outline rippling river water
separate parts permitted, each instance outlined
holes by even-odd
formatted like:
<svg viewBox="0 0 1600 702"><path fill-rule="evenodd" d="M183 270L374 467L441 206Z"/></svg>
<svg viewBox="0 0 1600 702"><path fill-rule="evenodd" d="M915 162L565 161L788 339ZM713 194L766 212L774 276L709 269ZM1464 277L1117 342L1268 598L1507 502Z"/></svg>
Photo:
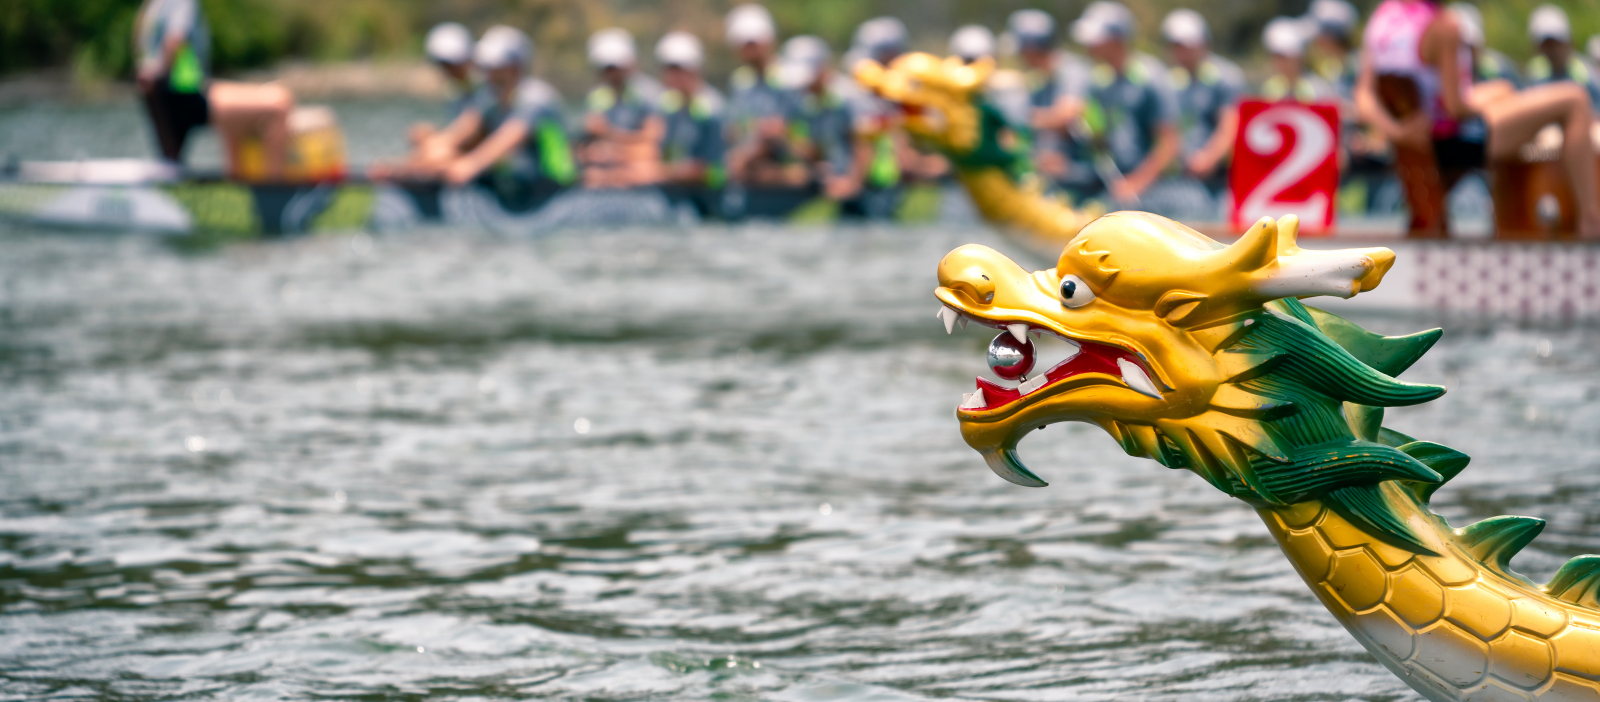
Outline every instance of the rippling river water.
<svg viewBox="0 0 1600 702"><path fill-rule="evenodd" d="M975 327L948 337L933 316L933 267L945 250L970 240L1011 249L981 229L738 227L562 233L527 241L464 231L317 238L188 254L148 238L0 230L0 699L269 699L896 700L913 698L1143 700L1415 700L1316 604L1250 510L1187 474L1126 457L1098 428L1059 424L1028 439L1021 452L1052 487L1033 491L1000 481L961 440L951 411L982 368L987 334ZM1472 453L1475 464L1439 493L1435 506L1457 523L1508 512L1551 520L1517 567L1545 577L1566 557L1600 549L1600 333L1458 323L1407 378L1450 384L1451 394L1425 407L1390 411L1392 427ZM1419 329L1429 320L1362 319L1389 333Z"/></svg>

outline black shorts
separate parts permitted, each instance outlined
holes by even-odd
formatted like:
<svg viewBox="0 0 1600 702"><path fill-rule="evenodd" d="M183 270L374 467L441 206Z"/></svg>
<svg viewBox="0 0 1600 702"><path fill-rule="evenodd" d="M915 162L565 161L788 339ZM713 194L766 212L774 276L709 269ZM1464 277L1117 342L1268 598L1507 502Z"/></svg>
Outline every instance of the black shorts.
<svg viewBox="0 0 1600 702"><path fill-rule="evenodd" d="M179 160L190 132L209 123L210 119L209 103L204 90L193 93L180 92L172 90L166 79L158 81L147 99L147 104L164 156L172 160Z"/></svg>
<svg viewBox="0 0 1600 702"><path fill-rule="evenodd" d="M1436 162L1441 172L1459 172L1486 167L1487 162L1486 147L1485 142L1463 139L1457 135L1443 139L1436 139L1433 143Z"/></svg>

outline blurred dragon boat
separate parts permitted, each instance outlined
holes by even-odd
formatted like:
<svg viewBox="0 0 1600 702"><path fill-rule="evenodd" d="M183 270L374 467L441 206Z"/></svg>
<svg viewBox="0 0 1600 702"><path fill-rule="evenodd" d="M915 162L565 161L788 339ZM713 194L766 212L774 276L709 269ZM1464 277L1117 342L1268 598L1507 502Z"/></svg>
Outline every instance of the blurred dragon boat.
<svg viewBox="0 0 1600 702"><path fill-rule="evenodd" d="M563 227L673 224L709 216L817 222L837 218L839 208L815 188L691 188L667 186L617 190L562 189L510 207L489 187L447 188L436 182L372 181L348 166L342 133L331 108L307 105L295 108L289 119L291 138L285 182L265 182L265 154L259 141L247 141L236 151L238 177L231 178L221 171L191 171L163 161L124 159L25 162L7 164L0 172L0 218L53 228L229 238L266 237L355 230L392 231L430 224L482 226L506 234L532 234ZM865 208L885 219L930 220L940 213L928 209L939 202L937 185L866 194Z"/></svg>
<svg viewBox="0 0 1600 702"><path fill-rule="evenodd" d="M1502 215L1495 224L1502 238L1477 240L1409 239L1406 218L1375 219L1345 218L1328 236L1303 240L1306 250L1347 247L1351 241L1376 241L1394 250L1399 258L1383 289L1327 305L1332 311L1369 310L1502 317L1545 321L1600 320L1600 241L1536 239L1552 229L1570 231L1571 205L1552 195L1555 151L1547 129L1513 172L1497 175L1501 188L1524 187L1511 201L1526 205L1529 212L1515 212L1513 232ZM924 53L908 53L886 66L868 60L856 65L856 80L903 110L905 127L918 141L938 149L949 158L976 211L1028 252L1032 263L1055 263L1063 247L1103 212L1074 206L1043 191L1037 180L1019 174L1013 154L1001 145L1005 119L981 96L994 66L987 58L969 64L955 57L943 59ZM1209 236L1228 241L1242 234L1228 224L1190 221L1184 224ZM1524 222L1533 210L1553 210L1543 214L1545 233Z"/></svg>

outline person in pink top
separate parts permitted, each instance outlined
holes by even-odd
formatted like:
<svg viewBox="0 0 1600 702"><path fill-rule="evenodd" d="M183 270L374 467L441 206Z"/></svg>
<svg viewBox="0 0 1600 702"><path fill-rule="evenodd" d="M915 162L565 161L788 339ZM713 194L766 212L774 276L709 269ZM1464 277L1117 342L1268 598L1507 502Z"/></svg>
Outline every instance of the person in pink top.
<svg viewBox="0 0 1600 702"><path fill-rule="evenodd" d="M1423 148L1430 142L1442 173L1481 167L1490 159L1512 158L1545 124L1559 124L1566 135L1562 159L1573 191L1577 194L1579 235L1600 239L1600 191L1597 187L1596 158L1590 137L1592 110L1584 87L1574 83L1554 83L1517 91L1506 80L1473 84L1470 55L1453 14L1430 0L1385 0L1373 14L1365 33L1355 99L1359 113L1396 145ZM1419 107L1400 118L1386 110L1378 96L1378 80L1385 75L1409 78L1418 89Z"/></svg>

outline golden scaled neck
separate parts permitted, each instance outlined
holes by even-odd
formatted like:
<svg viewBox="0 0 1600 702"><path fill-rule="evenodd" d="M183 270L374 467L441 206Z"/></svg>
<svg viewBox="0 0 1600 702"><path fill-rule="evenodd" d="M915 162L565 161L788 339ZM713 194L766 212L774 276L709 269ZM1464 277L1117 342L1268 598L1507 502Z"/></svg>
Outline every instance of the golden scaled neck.
<svg viewBox="0 0 1600 702"><path fill-rule="evenodd" d="M1037 183L1019 183L1008 173L999 167L980 166L958 169L957 174L983 218L993 224L1014 230L1045 243L1061 246L1074 237L1080 229L1098 216L1099 212L1086 212L1073 209L1062 200L1045 195Z"/></svg>

